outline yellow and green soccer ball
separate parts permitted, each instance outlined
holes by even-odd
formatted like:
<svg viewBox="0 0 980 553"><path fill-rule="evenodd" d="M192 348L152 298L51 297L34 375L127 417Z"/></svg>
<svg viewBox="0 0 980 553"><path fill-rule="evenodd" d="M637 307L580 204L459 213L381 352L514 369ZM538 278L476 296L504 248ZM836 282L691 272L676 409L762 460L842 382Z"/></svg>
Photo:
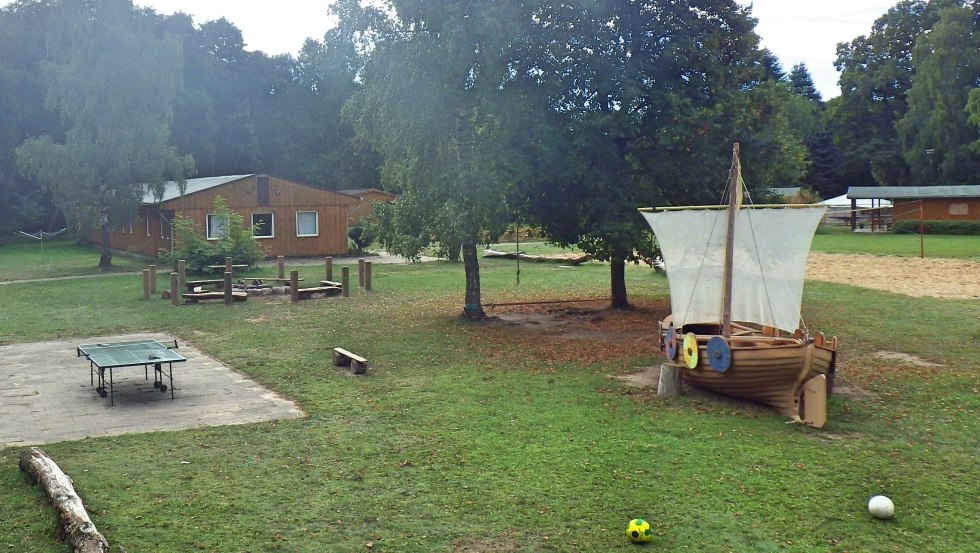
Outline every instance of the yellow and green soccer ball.
<svg viewBox="0 0 980 553"><path fill-rule="evenodd" d="M639 543L648 542L652 536L652 532L650 524L646 521L642 519L634 519L629 522L626 533L630 540L635 543Z"/></svg>

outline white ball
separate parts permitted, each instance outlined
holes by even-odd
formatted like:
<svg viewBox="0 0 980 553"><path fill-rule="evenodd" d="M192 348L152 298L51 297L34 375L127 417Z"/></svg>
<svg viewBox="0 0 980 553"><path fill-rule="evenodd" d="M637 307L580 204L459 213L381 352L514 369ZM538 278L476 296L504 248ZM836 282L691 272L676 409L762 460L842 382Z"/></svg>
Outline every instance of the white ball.
<svg viewBox="0 0 980 553"><path fill-rule="evenodd" d="M879 519L891 519L894 515L894 505L891 499L882 495L876 495L878 496L871 497L868 503L868 510L873 517Z"/></svg>

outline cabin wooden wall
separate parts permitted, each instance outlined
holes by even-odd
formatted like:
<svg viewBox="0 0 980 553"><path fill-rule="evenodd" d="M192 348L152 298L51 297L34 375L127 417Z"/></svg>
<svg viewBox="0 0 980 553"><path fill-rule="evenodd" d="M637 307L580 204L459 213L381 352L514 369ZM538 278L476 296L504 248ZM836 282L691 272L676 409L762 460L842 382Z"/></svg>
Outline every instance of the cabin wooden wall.
<svg viewBox="0 0 980 553"><path fill-rule="evenodd" d="M170 251L172 231L169 221L173 214L165 213L162 219L156 206L140 206L138 214L138 218L131 223L118 226L110 231L110 247L116 250L124 250L149 256L157 256L161 251ZM101 237L99 229L95 229L88 234L88 242L95 244L101 244Z"/></svg>
<svg viewBox="0 0 980 553"><path fill-rule="evenodd" d="M374 203L379 202L389 202L394 199L394 195L380 190L370 190L358 195L358 203L351 209L348 222L352 225L359 225L363 219L372 220L374 216Z"/></svg>
<svg viewBox="0 0 980 553"><path fill-rule="evenodd" d="M260 196L265 197L265 193L260 194L258 181L263 175L254 175L166 202L160 206L191 219L204 232L206 228L206 215L214 212L213 201L218 196L222 197L229 208L243 216L246 224L251 224L252 213L273 213L274 237L270 238L260 238L259 242L268 256L306 257L332 255L346 255L347 251L348 212L356 202L355 198L334 192L273 177L268 177L267 206L259 205ZM296 215L297 211L314 211L318 213L318 237L296 237Z"/></svg>
<svg viewBox="0 0 980 553"><path fill-rule="evenodd" d="M112 230L109 243L113 249L137 252L152 256L171 249L172 228L165 221L161 230L161 211L169 222L176 214L191 218L203 234L206 228L206 216L214 211L214 198L221 195L229 208L243 216L245 224L251 224L252 213L272 213L274 220L274 237L260 238L259 242L267 256L308 257L348 254L348 213L359 202L356 198L331 191L263 175L255 175L164 202L159 205L141 206L137 220ZM297 211L314 211L318 213L318 236L296 237L296 215ZM88 236L89 241L96 244L101 242L97 229ZM267 188L259 186L259 178L269 179Z"/></svg>
<svg viewBox="0 0 980 553"><path fill-rule="evenodd" d="M980 198L959 198L955 199L943 198L922 200L923 220L972 221L980 221ZM919 200L903 200L894 200L893 215L895 220L919 220Z"/></svg>

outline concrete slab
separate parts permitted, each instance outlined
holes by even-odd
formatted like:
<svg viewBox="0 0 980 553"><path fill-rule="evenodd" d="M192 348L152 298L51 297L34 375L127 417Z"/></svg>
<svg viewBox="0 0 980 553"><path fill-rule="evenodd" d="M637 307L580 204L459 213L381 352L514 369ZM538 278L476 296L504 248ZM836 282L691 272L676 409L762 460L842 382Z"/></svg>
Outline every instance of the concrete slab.
<svg viewBox="0 0 980 553"><path fill-rule="evenodd" d="M85 358L76 356L76 344L150 339L173 342L174 338L163 334L133 334L0 346L0 448L36 445L93 437L221 425L242 424L271 420L300 418L306 415L296 404L275 394L216 360L203 354L191 344L178 339L179 351L188 361L173 365L174 400L169 390L163 394L153 387L152 366L147 380L142 366L114 369L115 403L111 408L109 398L100 398L90 380L89 363Z"/></svg>

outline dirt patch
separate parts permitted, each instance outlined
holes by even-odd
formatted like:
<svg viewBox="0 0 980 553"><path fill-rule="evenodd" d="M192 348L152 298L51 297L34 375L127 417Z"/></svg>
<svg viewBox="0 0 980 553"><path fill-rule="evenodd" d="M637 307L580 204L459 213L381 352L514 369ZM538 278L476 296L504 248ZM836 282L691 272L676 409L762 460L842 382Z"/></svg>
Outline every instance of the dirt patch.
<svg viewBox="0 0 980 553"><path fill-rule="evenodd" d="M897 362L902 364L920 367L940 367L943 365L924 360L914 355L899 352L883 351L877 351L872 354L876 357L884 360Z"/></svg>
<svg viewBox="0 0 980 553"><path fill-rule="evenodd" d="M644 368L639 372L623 375L614 376L615 378L623 382L627 385L631 387L656 389L659 383L661 369L658 365Z"/></svg>
<svg viewBox="0 0 980 553"><path fill-rule="evenodd" d="M950 299L980 299L980 263L972 261L958 259L881 256L862 254L835 254L813 252L809 254L806 276L807 279L852 285L916 297L930 297Z"/></svg>

